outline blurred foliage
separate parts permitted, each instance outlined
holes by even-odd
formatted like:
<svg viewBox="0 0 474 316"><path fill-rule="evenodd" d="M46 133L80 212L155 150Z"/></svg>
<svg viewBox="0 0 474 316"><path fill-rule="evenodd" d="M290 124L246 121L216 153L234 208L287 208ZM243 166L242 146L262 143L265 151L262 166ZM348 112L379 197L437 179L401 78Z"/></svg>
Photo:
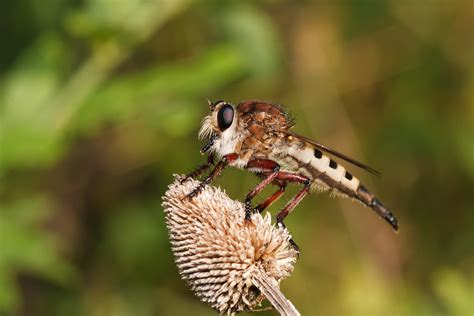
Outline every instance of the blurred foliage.
<svg viewBox="0 0 474 316"><path fill-rule="evenodd" d="M245 99L264 99L287 105L298 119L296 130L379 168L384 173L383 183L356 172L400 218L401 232L396 236L369 211L347 200L333 200L322 194L306 199L286 223L303 251L293 276L282 283L283 290L304 315L474 315L474 127L474 42L472 38L473 4L465 0L388 1L270 1L112 0L26 0L2 3L0 25L5 35L0 52L0 309L1 315L213 315L213 311L198 301L179 278L171 255L160 202L173 173L186 173L205 159L198 154L201 145L196 139L199 124L207 110L206 99L225 99L236 103ZM241 198L257 181L244 171L228 170L218 182L235 198Z"/></svg>

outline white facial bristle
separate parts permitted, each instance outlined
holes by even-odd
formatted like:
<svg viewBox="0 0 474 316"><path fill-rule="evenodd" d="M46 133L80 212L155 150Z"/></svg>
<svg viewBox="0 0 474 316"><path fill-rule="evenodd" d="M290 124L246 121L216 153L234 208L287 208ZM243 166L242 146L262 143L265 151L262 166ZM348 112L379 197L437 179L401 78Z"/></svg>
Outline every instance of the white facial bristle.
<svg viewBox="0 0 474 316"><path fill-rule="evenodd" d="M213 131L211 120L212 117L209 115L205 117L202 122L201 127L198 134L199 139L208 139L212 135Z"/></svg>

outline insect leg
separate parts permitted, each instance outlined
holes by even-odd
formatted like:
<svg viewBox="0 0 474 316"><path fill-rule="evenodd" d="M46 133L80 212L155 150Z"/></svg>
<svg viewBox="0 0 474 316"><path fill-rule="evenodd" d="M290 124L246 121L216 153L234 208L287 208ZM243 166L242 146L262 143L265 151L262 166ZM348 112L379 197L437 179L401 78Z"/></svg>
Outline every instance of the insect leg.
<svg viewBox="0 0 474 316"><path fill-rule="evenodd" d="M284 171L279 173L277 178L283 180L290 182L294 182L303 184L304 186L287 204L277 215L277 222L282 223L284 219L298 204L309 192L311 182L309 178L303 175L296 173L286 172Z"/></svg>
<svg viewBox="0 0 474 316"><path fill-rule="evenodd" d="M237 154L233 153L221 157L223 158L218 162L214 168L210 173L192 192L187 195L188 198L191 199L198 195L205 187L207 185L213 181L217 176L219 176L223 169L231 162L237 159Z"/></svg>
<svg viewBox="0 0 474 316"><path fill-rule="evenodd" d="M285 172L279 172L277 179L284 180L290 182L294 182L303 184L304 186L287 204L277 215L276 220L281 227L285 227L283 221L285 218L299 203L309 192L311 181L308 177L297 173ZM295 249L295 250L299 251L299 246L295 243L293 239L290 239L290 242Z"/></svg>
<svg viewBox="0 0 474 316"><path fill-rule="evenodd" d="M204 172L208 170L213 164L214 166L214 154L212 153L208 155L207 162L202 165L198 167L193 171L185 176L181 179L181 184L185 183L189 178L195 179L195 178L199 176Z"/></svg>
<svg viewBox="0 0 474 316"><path fill-rule="evenodd" d="M281 167L277 163L272 160L266 159L256 159L248 162L246 168L252 170L263 172L266 176L263 181L256 186L246 195L245 202L245 219L249 221L251 216L252 210L252 206L251 202L254 197L274 180L277 176Z"/></svg>
<svg viewBox="0 0 474 316"><path fill-rule="evenodd" d="M273 184L279 185L279 189L264 201L255 208L260 213L273 203L279 199L284 193L287 185L286 181L280 181L276 180L279 181L275 183L275 180Z"/></svg>
<svg viewBox="0 0 474 316"><path fill-rule="evenodd" d="M303 188L297 193L277 215L277 223L282 223L283 221L286 217L299 203L304 197L308 194L310 186L309 184L305 184Z"/></svg>

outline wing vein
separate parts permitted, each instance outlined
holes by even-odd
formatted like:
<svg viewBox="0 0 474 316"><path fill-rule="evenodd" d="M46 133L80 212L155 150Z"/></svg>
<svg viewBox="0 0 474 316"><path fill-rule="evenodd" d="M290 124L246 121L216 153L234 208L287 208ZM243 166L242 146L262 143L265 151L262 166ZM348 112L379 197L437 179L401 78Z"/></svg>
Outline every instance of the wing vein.
<svg viewBox="0 0 474 316"><path fill-rule="evenodd" d="M350 157L335 150L329 147L319 143L313 140L295 133L291 131L282 131L286 134L302 140L328 153L346 161L353 165L358 167L378 177L381 177L381 173L375 169Z"/></svg>

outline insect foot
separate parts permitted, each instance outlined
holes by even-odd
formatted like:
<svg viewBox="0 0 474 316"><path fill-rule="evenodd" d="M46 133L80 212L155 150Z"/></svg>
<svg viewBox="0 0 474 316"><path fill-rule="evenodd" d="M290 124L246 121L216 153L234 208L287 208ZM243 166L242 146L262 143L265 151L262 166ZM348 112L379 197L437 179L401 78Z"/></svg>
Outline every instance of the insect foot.
<svg viewBox="0 0 474 316"><path fill-rule="evenodd" d="M199 299L208 304L222 314L232 314L247 310L255 310L266 297L281 315L295 316L300 314L289 300L287 300L279 288L280 281L291 276L298 254L291 245L289 232L272 225L270 213L263 216L259 213L251 215L251 226L242 215L245 209L244 204L230 199L225 193L218 188L207 186L203 187L202 192L192 200L182 199L192 189L200 186L200 182L191 180L182 185L178 178L169 187L163 198L163 205L172 250L181 276Z"/></svg>
<svg viewBox="0 0 474 316"><path fill-rule="evenodd" d="M188 175L182 175L177 178L180 183L180 184L184 184L186 182L190 179L192 178Z"/></svg>
<svg viewBox="0 0 474 316"><path fill-rule="evenodd" d="M246 221L250 221L251 220L251 216L253 212L252 213L252 208L251 201L247 199L244 204L245 206L245 219Z"/></svg>
<svg viewBox="0 0 474 316"><path fill-rule="evenodd" d="M299 259L300 253L300 249L299 247L294 240L290 237L289 242L294 250L297 252L297 256ZM286 226L284 224L282 220L277 217L277 224L276 224L278 228L282 230L286 230Z"/></svg>
<svg viewBox="0 0 474 316"><path fill-rule="evenodd" d="M198 187L197 187L186 196L188 200L192 200L195 197L201 193L202 189L199 185Z"/></svg>

